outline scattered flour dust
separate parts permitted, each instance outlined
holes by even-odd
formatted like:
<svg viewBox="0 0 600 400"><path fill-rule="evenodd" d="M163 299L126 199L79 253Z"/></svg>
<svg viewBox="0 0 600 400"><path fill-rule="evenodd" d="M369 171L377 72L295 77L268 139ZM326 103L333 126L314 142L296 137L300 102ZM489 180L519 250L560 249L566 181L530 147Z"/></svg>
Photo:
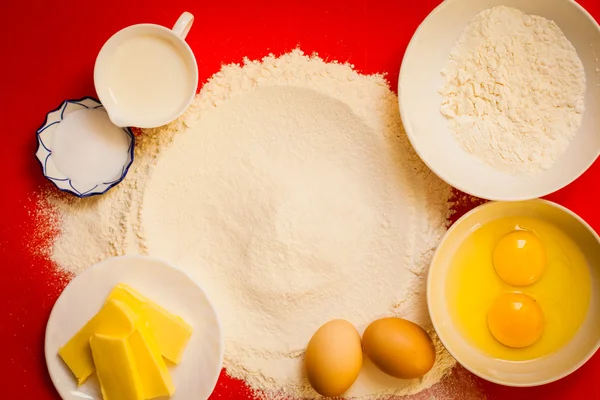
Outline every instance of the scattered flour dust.
<svg viewBox="0 0 600 400"><path fill-rule="evenodd" d="M462 147L492 168L515 175L530 175L551 167L565 151L581 125L586 85L584 68L573 46L554 22L539 16L527 15L516 9L500 6L481 12L469 23L451 52L449 62L442 72L445 82L440 92L443 97L441 111L449 120L454 135Z"/></svg>
<svg viewBox="0 0 600 400"><path fill-rule="evenodd" d="M423 379L399 380L387 377L368 362L348 397L372 398L453 391L445 383L455 362L436 338L426 309L425 282L429 259L446 229L451 190L422 164L408 143L399 118L397 98L381 75L360 75L349 64L329 63L296 50L282 56L224 66L204 86L185 116L162 128L146 130L136 137L136 159L126 179L105 195L83 200L50 195L46 201L58 212L60 233L49 252L58 267L75 274L106 257L130 253L142 253L162 257L180 266L199 281L213 301L220 316L226 344L224 365L231 376L245 380L259 398L317 398L302 373L303 350L316 328L332 318L344 318L355 324L361 333L368 323L379 317L393 315L408 318L424 326L431 333L438 353L435 367Z"/></svg>

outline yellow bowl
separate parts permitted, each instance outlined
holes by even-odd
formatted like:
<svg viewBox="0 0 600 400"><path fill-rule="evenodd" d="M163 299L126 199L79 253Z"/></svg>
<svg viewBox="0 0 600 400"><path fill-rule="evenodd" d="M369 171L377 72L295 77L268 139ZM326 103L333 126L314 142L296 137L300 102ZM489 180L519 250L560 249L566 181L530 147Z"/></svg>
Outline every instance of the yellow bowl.
<svg viewBox="0 0 600 400"><path fill-rule="evenodd" d="M449 229L435 253L429 270L427 286L427 299L430 316L437 334L446 348L460 364L479 377L492 382L509 386L535 386L545 384L562 378L573 372L590 359L600 346L600 238L588 224L573 212L557 204L544 200L530 200L518 202L490 202L476 208L463 216ZM484 353L468 341L456 327L452 318L446 298L447 279L452 260L458 247L471 233L477 227L499 218L519 216L532 217L553 224L575 241L586 258L590 270L592 291L589 309L583 324L573 338L564 346L550 355L534 360L516 362L496 359Z"/></svg>

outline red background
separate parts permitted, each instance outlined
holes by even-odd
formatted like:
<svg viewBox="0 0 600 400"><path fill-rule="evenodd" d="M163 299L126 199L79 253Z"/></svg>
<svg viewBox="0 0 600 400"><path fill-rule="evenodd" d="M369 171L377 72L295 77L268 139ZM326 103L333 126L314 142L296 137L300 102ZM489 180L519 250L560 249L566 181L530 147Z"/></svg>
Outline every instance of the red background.
<svg viewBox="0 0 600 400"><path fill-rule="evenodd" d="M0 399L58 399L47 374L43 354L44 329L51 307L65 284L54 272L49 262L36 255L34 249L42 243L33 236L36 226L46 222L35 211L35 193L50 186L43 178L34 157L36 147L35 132L44 119L45 113L59 105L63 99L95 95L92 76L95 57L104 42L116 31L130 24L149 22L171 26L182 11L187 10L197 17L187 40L197 56L201 84L217 71L222 63L240 62L246 56L254 60L270 53L281 54L298 46L307 53L316 52L325 58L351 62L363 73L386 72L393 88L397 85L398 72L405 48L418 25L440 1L412 0L371 1L367 0L191 1L178 0L150 1L105 0L100 2L55 0L25 1L4 0L0 6L1 49L0 80L3 152L0 163L2 173L0 239L1 268L0 289L0 380L3 384ZM600 398L600 354L571 376L543 387L525 389L505 388L474 379L459 367L445 383L445 389L430 393L438 399L488 398L493 399L565 399ZM597 195L600 176L600 162L596 162L590 170L573 184L548 198L572 209L600 232L600 212ZM212 398L235 399L249 398L248 392L242 383L222 376ZM596 0L580 0L595 18L600 19L600 2Z"/></svg>

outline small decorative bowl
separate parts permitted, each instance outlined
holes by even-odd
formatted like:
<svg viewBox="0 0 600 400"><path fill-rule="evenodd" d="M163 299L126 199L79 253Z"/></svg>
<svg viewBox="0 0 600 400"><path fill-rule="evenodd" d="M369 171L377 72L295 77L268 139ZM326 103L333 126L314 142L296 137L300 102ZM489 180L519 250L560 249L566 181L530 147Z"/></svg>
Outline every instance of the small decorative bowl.
<svg viewBox="0 0 600 400"><path fill-rule="evenodd" d="M75 182L69 177L64 175L57 167L53 155L53 146L58 126L66 116L75 111L86 109L90 110L103 109L103 107L99 101L91 97L86 97L76 100L66 100L57 108L49 112L44 123L37 131L38 148L36 154L36 156L41 166L44 176L54 184L59 189L81 198L102 194L106 192L121 182L125 177L134 159L134 137L132 131L128 128L122 128L125 134L128 145L124 164L117 175L108 181L104 182L95 182L91 184L82 185Z"/></svg>

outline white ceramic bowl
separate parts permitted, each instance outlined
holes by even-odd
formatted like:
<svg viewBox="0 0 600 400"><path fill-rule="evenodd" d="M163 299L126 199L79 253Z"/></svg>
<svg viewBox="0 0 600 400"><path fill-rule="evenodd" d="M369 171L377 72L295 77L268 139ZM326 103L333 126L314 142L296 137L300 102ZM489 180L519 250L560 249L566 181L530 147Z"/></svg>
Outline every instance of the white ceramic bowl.
<svg viewBox="0 0 600 400"><path fill-rule="evenodd" d="M600 27L584 9L572 0L446 0L427 17L416 31L406 51L401 67L398 92L401 115L406 132L415 150L430 169L449 184L471 195L492 200L525 200L543 196L562 188L576 179L593 163L600 153L600 94L600 39ZM463 150L452 136L446 119L440 112L442 97L438 92L443 83L442 70L456 41L471 19L483 10L499 5L514 7L526 13L538 15L555 21L576 49L585 69L587 80L585 104L582 126L565 153L551 168L533 176L516 177L494 170Z"/></svg>
<svg viewBox="0 0 600 400"><path fill-rule="evenodd" d="M534 386L548 383L559 379L573 372L590 359L600 346L600 238L588 224L574 213L559 205L545 200L532 200L519 202L490 202L476 208L463 216L449 229L435 253L429 271L427 286L427 298L430 315L435 329L440 339L446 348L460 364L479 377L495 383L511 386ZM456 328L451 318L446 299L447 276L451 261L458 247L471 233L477 226L499 218L513 216L523 216L534 217L553 224L575 241L586 258L591 272L592 287L590 304L586 318L577 333L564 347L545 357L531 361L515 362L499 360L485 354L468 342Z"/></svg>
<svg viewBox="0 0 600 400"><path fill-rule="evenodd" d="M210 301L202 289L182 271L161 260L144 256L123 256L110 258L89 268L72 280L55 303L47 324L45 340L45 357L51 380L63 400L101 400L102 396L95 374L79 387L70 371L57 354L59 348L63 345L100 310L113 287L120 283L125 283L173 313L180 316L193 327L193 331L180 363L169 368L175 387L175 393L170 400L208 399L216 384L222 367L224 346L218 317Z"/></svg>
<svg viewBox="0 0 600 400"><path fill-rule="evenodd" d="M123 134L128 142L127 148L124 155L124 162L117 174L107 181L90 182L85 185L73 181L71 177L61 172L57 165L53 152L57 138L58 126L68 114L81 110L100 110L104 108L99 101L91 97L85 97L81 99L64 100L59 107L49 112L44 123L37 131L38 147L36 153L36 157L42 169L43 175L59 189L81 198L99 195L105 193L118 184L125 178L134 158L135 138L130 128L123 128Z"/></svg>

